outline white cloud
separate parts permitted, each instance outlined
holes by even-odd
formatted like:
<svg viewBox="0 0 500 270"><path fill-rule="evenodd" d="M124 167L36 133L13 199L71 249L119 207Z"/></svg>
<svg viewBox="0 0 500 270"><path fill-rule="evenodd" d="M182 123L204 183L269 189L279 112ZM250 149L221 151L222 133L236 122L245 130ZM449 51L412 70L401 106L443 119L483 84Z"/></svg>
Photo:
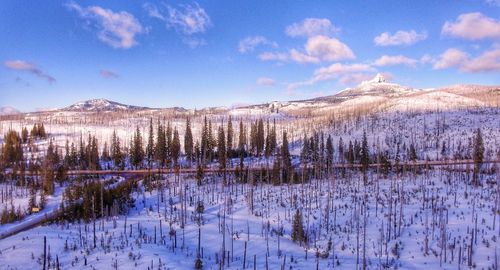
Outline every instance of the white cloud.
<svg viewBox="0 0 500 270"><path fill-rule="evenodd" d="M354 59L355 56L350 48L345 44L334 38L330 38L326 36L319 35L309 38L305 46L306 53L311 56L317 58L322 61L336 61L350 59Z"/></svg>
<svg viewBox="0 0 500 270"><path fill-rule="evenodd" d="M290 55L290 59L298 63L316 63L320 62L320 59L316 57L301 53L295 49L292 49L289 51Z"/></svg>
<svg viewBox="0 0 500 270"><path fill-rule="evenodd" d="M261 77L259 78L258 78L256 82L258 85L267 86L272 86L276 84L275 80L267 77Z"/></svg>
<svg viewBox="0 0 500 270"><path fill-rule="evenodd" d="M374 38L374 41L377 46L389 46L406 45L410 45L414 44L419 41L424 40L428 37L426 32L418 33L414 30L407 31L399 30L393 36L389 32L385 32Z"/></svg>
<svg viewBox="0 0 500 270"><path fill-rule="evenodd" d="M439 59L438 59L434 62L433 67L435 69L444 69L452 67L460 67L464 65L469 59L469 55L464 52L458 49L454 48L450 48L440 55Z"/></svg>
<svg viewBox="0 0 500 270"><path fill-rule="evenodd" d="M258 58L263 61L274 61L285 62L289 60L289 57L287 53L280 53L268 52L264 52L260 54L259 54Z"/></svg>
<svg viewBox="0 0 500 270"><path fill-rule="evenodd" d="M288 36L295 37L310 37L318 35L324 35L328 36L337 33L341 29L336 27L328 19L322 18L324 19L316 18L307 18L302 21L288 26L285 31Z"/></svg>
<svg viewBox="0 0 500 270"><path fill-rule="evenodd" d="M329 62L354 59L355 55L348 46L337 39L319 35L319 36L310 37L304 47L305 52L301 52L295 49L290 49L288 53L275 53L267 52L259 55L259 59L266 61L288 61L290 60L299 63L312 63Z"/></svg>
<svg viewBox="0 0 500 270"><path fill-rule="evenodd" d="M79 15L81 17L92 23L98 30L97 37L103 42L114 48L120 48L127 49L134 46L138 43L135 39L136 35L147 32L145 30L136 18L131 14L125 11L115 12L109 9L105 9L98 6L92 6L84 8L73 2L71 2L65 5L70 10L75 10Z"/></svg>
<svg viewBox="0 0 500 270"><path fill-rule="evenodd" d="M383 55L374 62L375 67L376 66L383 66L400 65L404 65L412 67L415 67L418 61L414 59L401 55L396 55L392 56L388 55Z"/></svg>
<svg viewBox="0 0 500 270"><path fill-rule="evenodd" d="M165 21L166 19L161 13L157 7L153 4L149 3L144 3L143 6L144 10L147 12L150 17L156 18Z"/></svg>
<svg viewBox="0 0 500 270"><path fill-rule="evenodd" d="M313 81L315 82L334 79L338 78L339 76L351 73L368 71L372 71L373 69L372 67L366 64L347 64L335 63L327 67L323 67L318 69L314 72L314 76Z"/></svg>
<svg viewBox="0 0 500 270"><path fill-rule="evenodd" d="M168 11L168 15L166 18L167 25L186 35L190 35L200 33L204 33L208 28L212 26L210 18L203 8L202 8L196 3L193 5L184 5L179 9L174 8L170 6L167 7Z"/></svg>
<svg viewBox="0 0 500 270"><path fill-rule="evenodd" d="M460 50L452 48L441 54L438 60L436 60L433 66L434 69L444 69L453 67L457 68L462 72L474 73L485 72L500 72L500 48L494 48L488 51L483 52L483 53L475 58L471 58L468 54Z"/></svg>
<svg viewBox="0 0 500 270"><path fill-rule="evenodd" d="M245 53L253 51L257 46L264 45L268 45L276 48L278 46L276 42L271 41L266 38L262 36L250 36L252 37L247 37L239 41L239 52L241 53Z"/></svg>
<svg viewBox="0 0 500 270"><path fill-rule="evenodd" d="M46 73L34 64L21 60L9 60L4 62L4 66L9 69L19 71L23 71L28 72L35 75L36 76L46 80L50 83L52 83L56 81L56 79L52 76Z"/></svg>
<svg viewBox="0 0 500 270"><path fill-rule="evenodd" d="M420 58L420 62L424 64L431 63L435 62L434 61L434 58L430 55L429 54L425 54Z"/></svg>
<svg viewBox="0 0 500 270"><path fill-rule="evenodd" d="M443 26L442 30L442 34L444 35L461 38L469 40L494 39L500 39L500 21L496 20L493 18L487 17L482 14L478 12L473 13L468 13L460 15L455 22L451 22L447 21Z"/></svg>
<svg viewBox="0 0 500 270"><path fill-rule="evenodd" d="M112 71L104 69L101 69L103 70L99 70L101 71L99 72L101 76L108 79L119 78L119 75L116 73Z"/></svg>
<svg viewBox="0 0 500 270"><path fill-rule="evenodd" d="M472 59L464 64L461 68L462 71L475 73L478 72L500 72L500 48L499 48L488 51L485 52L476 58Z"/></svg>
<svg viewBox="0 0 500 270"><path fill-rule="evenodd" d="M347 64L335 63L329 66L320 68L315 70L314 75L311 79L304 81L289 84L288 87L289 90L293 90L303 86L313 85L321 81L324 81L338 79L345 81L350 80L347 78L353 74L366 72L375 70L369 65L365 64Z"/></svg>

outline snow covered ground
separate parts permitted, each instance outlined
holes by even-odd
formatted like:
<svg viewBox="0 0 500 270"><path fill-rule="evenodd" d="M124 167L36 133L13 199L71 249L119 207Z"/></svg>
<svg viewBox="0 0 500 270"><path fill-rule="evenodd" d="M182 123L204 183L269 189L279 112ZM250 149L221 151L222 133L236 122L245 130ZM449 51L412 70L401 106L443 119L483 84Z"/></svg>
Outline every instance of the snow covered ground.
<svg viewBox="0 0 500 270"><path fill-rule="evenodd" d="M477 269L492 269L496 259L500 232L498 208L498 187L490 184L496 175L484 175L482 187L474 187L466 183L468 176L464 173L435 170L418 175L380 177L374 174L369 177L370 184L364 187L359 174L348 174L345 178L335 177L297 185L274 186L263 184L252 186L239 184L223 187L219 178L206 178L204 186L198 187L192 179L184 178L177 184L172 177L163 192L141 190L135 193L136 205L127 216L116 217L116 227L112 219L104 221L104 227L97 221L97 248L93 247L93 224L54 224L37 227L0 241L0 260L5 269L40 269L43 249L43 237L46 235L51 268L55 267L56 255L62 269L193 269L197 253L198 233L200 228L203 269L217 269L222 250L229 251L229 262L224 263L226 269L242 269L245 256L245 241L247 246L245 267L252 270L255 256L257 269L266 269L266 260L269 269L280 269L284 263L286 269L316 269L317 263L320 269L356 269L359 249L358 267L362 266L363 245L366 247L367 269L378 269L382 266L403 269L459 269L459 256L462 268L467 268L469 249L472 245L472 265ZM309 236L308 246L301 246L291 240L292 222L295 210L301 208L304 228ZM185 228L180 227L182 198L185 198L188 214ZM199 200L204 204L201 227L197 223L196 205ZM362 201L366 195L366 212ZM183 187L185 197L178 194ZM332 249L327 249L330 237ZM366 221L366 235L363 229Z"/></svg>

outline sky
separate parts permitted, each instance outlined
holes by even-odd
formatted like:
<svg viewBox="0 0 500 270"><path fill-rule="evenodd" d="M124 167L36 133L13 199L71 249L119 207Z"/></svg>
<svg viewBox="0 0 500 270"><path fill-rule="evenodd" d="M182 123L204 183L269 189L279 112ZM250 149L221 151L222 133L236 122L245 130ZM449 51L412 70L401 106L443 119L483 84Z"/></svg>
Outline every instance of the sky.
<svg viewBox="0 0 500 270"><path fill-rule="evenodd" d="M2 0L0 6L0 106L9 106L25 111L64 107L82 100L104 98L128 104L153 107L174 107L197 108L213 106L232 106L280 100L295 100L333 94L368 79L379 73L395 83L422 88L427 88L458 84L500 85L500 0L408 1L404 0L330 1L237 1L231 0L209 1L45 1Z"/></svg>

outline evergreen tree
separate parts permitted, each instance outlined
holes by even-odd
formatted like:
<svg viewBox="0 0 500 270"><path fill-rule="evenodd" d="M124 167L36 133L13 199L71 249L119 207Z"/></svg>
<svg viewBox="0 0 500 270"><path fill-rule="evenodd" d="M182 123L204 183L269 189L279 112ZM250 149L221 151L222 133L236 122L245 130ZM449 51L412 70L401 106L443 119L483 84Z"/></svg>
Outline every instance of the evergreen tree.
<svg viewBox="0 0 500 270"><path fill-rule="evenodd" d="M305 134L304 133L303 143L303 147L301 151L300 156L301 162L304 166L308 164L309 160L310 148L309 150L310 144L312 142L310 142Z"/></svg>
<svg viewBox="0 0 500 270"><path fill-rule="evenodd" d="M52 195L54 192L54 171L53 169L47 160L44 162L43 175L42 183L43 185L43 193L47 195Z"/></svg>
<svg viewBox="0 0 500 270"><path fill-rule="evenodd" d="M355 160L354 154L354 150L353 146L352 141L349 141L348 152L347 151L347 156L346 158L349 164L353 165L354 163L354 158Z"/></svg>
<svg viewBox="0 0 500 270"><path fill-rule="evenodd" d="M475 185L479 185L479 175L483 161L484 157L484 152L485 150L481 132L479 128L476 130L476 134L474 140L473 158L474 162L473 181Z"/></svg>
<svg viewBox="0 0 500 270"><path fill-rule="evenodd" d="M150 119L149 132L148 136L148 140L146 148L146 157L148 162L148 166L151 166L154 156L154 140L153 121L151 117Z"/></svg>
<svg viewBox="0 0 500 270"><path fill-rule="evenodd" d="M301 210L297 209L293 219L292 231L292 235L291 236L293 241L298 243L301 244L306 242L306 238L303 226L302 215Z"/></svg>
<svg viewBox="0 0 500 270"><path fill-rule="evenodd" d="M164 127L161 125L159 120L158 119L157 130L157 141L155 147L155 158L158 163L162 168L166 165L167 153L167 146L166 135L164 131Z"/></svg>
<svg viewBox="0 0 500 270"><path fill-rule="evenodd" d="M271 144L270 139L271 139L270 136L271 134L270 129L269 120L267 120L266 124L267 136L266 134L265 144L265 148L264 153L266 158L269 158L270 154L271 156L270 142Z"/></svg>
<svg viewBox="0 0 500 270"><path fill-rule="evenodd" d="M226 149L227 155L228 157L232 157L233 147L233 132L234 134L232 123L232 118L230 114L227 126L227 132Z"/></svg>
<svg viewBox="0 0 500 270"><path fill-rule="evenodd" d="M184 139L184 151L188 160L189 164L189 166L190 168L192 164L193 154L193 137L191 129L190 119L188 118L187 117L186 124L186 129Z"/></svg>
<svg viewBox="0 0 500 270"><path fill-rule="evenodd" d="M220 170L222 170L226 168L226 151L225 134L223 126L221 125L218 130L218 138L217 143L218 143L217 147L218 155L219 166Z"/></svg>
<svg viewBox="0 0 500 270"><path fill-rule="evenodd" d="M21 134L22 140L23 143L27 143L28 139L28 131L26 127L23 127L22 132L22 136Z"/></svg>
<svg viewBox="0 0 500 270"><path fill-rule="evenodd" d="M339 139L338 145L338 149L339 161L342 162L343 162L344 156L344 144L341 136Z"/></svg>
<svg viewBox="0 0 500 270"><path fill-rule="evenodd" d="M262 154L264 149L265 143L265 138L263 120L261 119L260 118L257 124L256 143L256 155L258 156Z"/></svg>
<svg viewBox="0 0 500 270"><path fill-rule="evenodd" d="M284 175L283 180L287 182L291 179L292 173L292 168L290 155L288 142L286 130L283 133L282 145L281 154L282 164L284 171Z"/></svg>
<svg viewBox="0 0 500 270"><path fill-rule="evenodd" d="M361 154L360 159L364 173L367 170L370 162L369 155L369 150L366 133L365 131L363 134L363 136L361 148Z"/></svg>
<svg viewBox="0 0 500 270"><path fill-rule="evenodd" d="M213 134L212 125L211 119L210 121L209 119L208 128L208 137L207 148L208 158L211 163L212 159L212 154L216 145L216 140Z"/></svg>
<svg viewBox="0 0 500 270"><path fill-rule="evenodd" d="M115 168L116 167L117 167L121 168L123 164L123 157L119 139L116 134L116 131L114 130L112 135L111 152L111 159L113 160Z"/></svg>
<svg viewBox="0 0 500 270"><path fill-rule="evenodd" d="M363 176L364 183L366 184L367 180L367 173L370 161L369 158L369 151L366 133L366 131L364 131L363 134L363 136L361 148L361 161Z"/></svg>
<svg viewBox="0 0 500 270"><path fill-rule="evenodd" d="M132 140L130 152L130 160L132 165L136 167L140 166L142 162L144 159L144 152L142 138L141 133L139 128L138 126Z"/></svg>
<svg viewBox="0 0 500 270"><path fill-rule="evenodd" d="M238 146L240 153L244 152L245 151L246 139L246 135L245 128L241 119L240 120L239 127L239 131Z"/></svg>
<svg viewBox="0 0 500 270"><path fill-rule="evenodd" d="M328 171L329 174L333 166L333 161L334 151L332 139L330 135L329 134L326 143L326 163Z"/></svg>
<svg viewBox="0 0 500 270"><path fill-rule="evenodd" d="M181 148L179 134L176 127L175 129L174 127L174 133L172 143L172 158L174 162L174 166L177 166L180 155L180 146Z"/></svg>
<svg viewBox="0 0 500 270"><path fill-rule="evenodd" d="M209 146L208 147L209 142L208 133L208 124L206 116L204 116L203 128L202 130L201 137L200 142L201 140L200 152L201 150L201 159L204 164L207 157L209 155L207 154Z"/></svg>
<svg viewBox="0 0 500 270"><path fill-rule="evenodd" d="M78 163L81 169L86 169L87 167L87 163L86 159L85 148L82 134L80 134L79 146Z"/></svg>
<svg viewBox="0 0 500 270"><path fill-rule="evenodd" d="M105 142L103 147L102 154L102 160L106 162L108 162L110 159L110 155L108 146L107 142Z"/></svg>
<svg viewBox="0 0 500 270"><path fill-rule="evenodd" d="M410 144L409 153L409 160L413 162L416 162L417 158L418 158L417 155L415 147L413 143Z"/></svg>
<svg viewBox="0 0 500 270"><path fill-rule="evenodd" d="M2 150L3 162L7 165L13 165L17 164L23 160L23 156L22 139L17 132L13 131L14 130L9 130L4 136L4 142Z"/></svg>
<svg viewBox="0 0 500 270"><path fill-rule="evenodd" d="M172 163L172 128L170 122L167 123L166 136L165 134L166 140L166 164L169 165Z"/></svg>

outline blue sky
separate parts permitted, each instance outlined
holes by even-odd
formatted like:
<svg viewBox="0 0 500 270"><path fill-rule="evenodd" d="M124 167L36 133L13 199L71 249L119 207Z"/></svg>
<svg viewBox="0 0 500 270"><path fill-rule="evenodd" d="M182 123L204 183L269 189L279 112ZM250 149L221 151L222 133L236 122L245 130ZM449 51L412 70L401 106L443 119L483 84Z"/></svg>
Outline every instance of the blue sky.
<svg viewBox="0 0 500 270"><path fill-rule="evenodd" d="M380 72L396 83L425 88L461 83L500 85L500 4L499 0L427 1L145 1L38 1L4 0L0 5L0 106L12 106L23 111L60 107L91 98L106 98L128 104L156 107L182 106L187 108L254 103L276 100L292 100L332 94L365 80Z"/></svg>

